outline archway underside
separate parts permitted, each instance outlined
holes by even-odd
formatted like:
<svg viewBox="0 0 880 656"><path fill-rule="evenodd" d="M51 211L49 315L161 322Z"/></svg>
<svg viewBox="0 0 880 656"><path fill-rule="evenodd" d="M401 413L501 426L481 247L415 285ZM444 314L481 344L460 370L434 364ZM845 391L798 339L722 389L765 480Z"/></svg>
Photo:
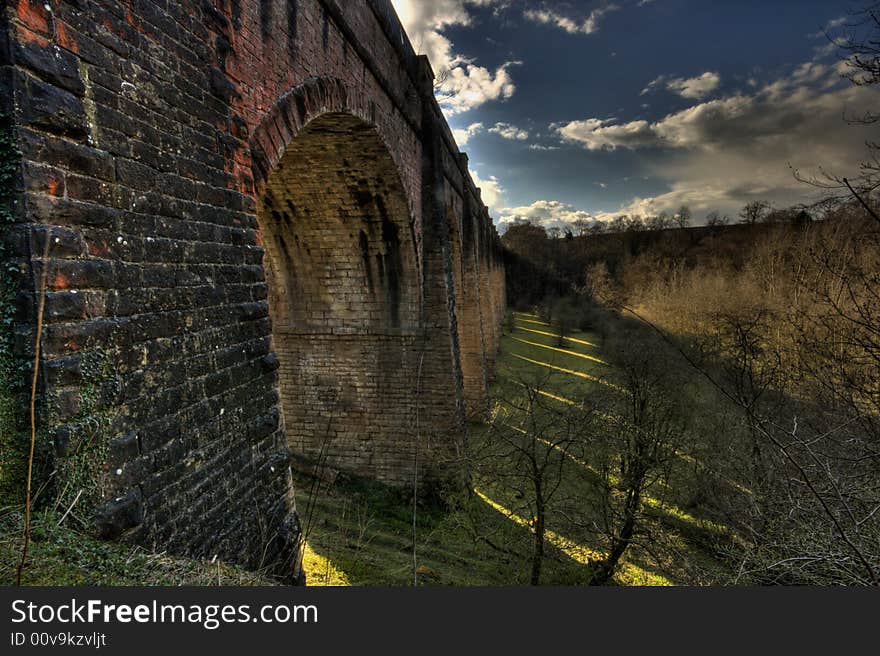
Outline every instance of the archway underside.
<svg viewBox="0 0 880 656"><path fill-rule="evenodd" d="M260 199L259 209L273 327L274 348L279 357L281 398L290 450L305 459L391 483L411 480L414 429L420 284L409 209L395 165L375 129L349 114L326 114L311 122L291 143L270 175Z"/></svg>

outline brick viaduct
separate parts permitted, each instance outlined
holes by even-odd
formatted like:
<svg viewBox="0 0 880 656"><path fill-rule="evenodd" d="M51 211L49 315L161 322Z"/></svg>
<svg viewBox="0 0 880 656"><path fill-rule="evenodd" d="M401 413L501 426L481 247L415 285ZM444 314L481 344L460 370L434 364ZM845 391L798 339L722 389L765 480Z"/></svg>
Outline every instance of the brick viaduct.
<svg viewBox="0 0 880 656"><path fill-rule="evenodd" d="M33 359L42 298L40 400L41 438L54 445L58 495L92 484L95 528L104 536L198 557L217 556L254 567L277 562L289 574L299 536L290 471L292 459L325 464L395 485L411 485L415 470L425 482L448 480L458 469L468 418L484 414L505 299L498 236L433 95L433 74L426 59L415 54L388 0L19 0L6 3L0 33L3 117L15 143L16 177L12 225L4 235L19 290L13 347L22 360Z"/></svg>

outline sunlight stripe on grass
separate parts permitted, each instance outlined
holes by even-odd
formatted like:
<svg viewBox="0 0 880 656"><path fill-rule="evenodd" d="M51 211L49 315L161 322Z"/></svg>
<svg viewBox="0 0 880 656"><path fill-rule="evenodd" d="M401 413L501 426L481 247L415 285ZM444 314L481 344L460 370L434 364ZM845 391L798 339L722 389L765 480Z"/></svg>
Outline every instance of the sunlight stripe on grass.
<svg viewBox="0 0 880 656"><path fill-rule="evenodd" d="M511 356L525 361L534 364L557 371L602 384L618 391L623 391L620 387L609 382L588 374L556 366L548 363L535 360L521 356L517 354L511 353Z"/></svg>
<svg viewBox="0 0 880 656"><path fill-rule="evenodd" d="M538 394L565 404L568 405L578 405L577 403L567 398L553 394L549 392L537 388L533 388ZM521 387L527 387L526 385L520 382L516 381L510 381Z"/></svg>
<svg viewBox="0 0 880 656"><path fill-rule="evenodd" d="M307 578L309 586L350 586L351 584L346 574L337 568L328 557L320 555L314 551L310 544L306 542L304 545L302 562Z"/></svg>
<svg viewBox="0 0 880 656"><path fill-rule="evenodd" d="M595 474L599 473L587 462L578 458L574 455L567 451L563 451L559 446L540 436L536 436L535 439L539 442L561 452L575 463L587 470ZM519 427L508 424L503 424L507 427L522 434L528 435L527 431Z"/></svg>
<svg viewBox="0 0 880 656"><path fill-rule="evenodd" d="M589 565L594 561L603 559L604 555L598 551L573 541L549 529L545 529L545 539L551 544L580 564ZM674 586L670 580L661 575L650 572L631 563L621 563L620 572L614 577L638 585ZM492 508L510 520L520 526L531 529L532 523L528 520L514 513L489 497L478 489L474 487L474 491L480 499Z"/></svg>
<svg viewBox="0 0 880 656"><path fill-rule="evenodd" d="M529 323L550 327L551 324L541 321L534 319L523 318L517 317L517 320ZM536 316L534 315L520 315L523 316Z"/></svg>
<svg viewBox="0 0 880 656"><path fill-rule="evenodd" d="M572 356L596 362L607 366L607 362L595 357L569 350L533 342L515 337L510 338L514 340L528 345L546 349L566 354Z"/></svg>
<svg viewBox="0 0 880 656"><path fill-rule="evenodd" d="M727 528L720 524L707 520L700 519L683 510L677 506L663 501L651 496L645 495L642 502L649 507L669 515L681 521L692 524L697 527L705 530L723 534L727 533Z"/></svg>
<svg viewBox="0 0 880 656"><path fill-rule="evenodd" d="M558 338L558 334L527 328L521 326L517 326L518 329L527 332ZM568 341L587 346L598 348L596 344L585 340L581 340L573 337L565 336L564 339Z"/></svg>
<svg viewBox="0 0 880 656"><path fill-rule="evenodd" d="M564 537L549 529L545 529L545 536L548 541L579 563L587 565L592 561L602 559L604 554L585 546L580 545ZM474 491L481 500L519 526L532 529L532 522L518 515L492 499L475 487Z"/></svg>
<svg viewBox="0 0 880 656"><path fill-rule="evenodd" d="M711 521L698 518L683 510L677 506L661 500L645 493L641 499L646 506L666 514L679 520L688 523L705 530L723 534L727 533L727 528L723 525ZM558 451L578 465L593 474L601 477L600 472L590 464L542 437L536 435L535 440ZM610 486L617 486L620 482L619 477L609 473L606 480ZM519 427L508 424L503 424L507 427L522 434L528 435L527 431Z"/></svg>
<svg viewBox="0 0 880 656"><path fill-rule="evenodd" d="M540 389L535 390L541 395L566 404L569 405L577 405L574 401L551 393Z"/></svg>

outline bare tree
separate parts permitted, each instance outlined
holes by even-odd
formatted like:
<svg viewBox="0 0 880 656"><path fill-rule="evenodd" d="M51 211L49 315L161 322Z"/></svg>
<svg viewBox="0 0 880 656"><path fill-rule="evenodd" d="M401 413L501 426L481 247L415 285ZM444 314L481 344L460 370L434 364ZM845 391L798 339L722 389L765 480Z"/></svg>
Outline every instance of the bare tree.
<svg viewBox="0 0 880 656"><path fill-rule="evenodd" d="M578 219L572 223L572 227L573 231L576 236L585 236L589 234L593 223L585 219Z"/></svg>
<svg viewBox="0 0 880 656"><path fill-rule="evenodd" d="M556 301L553 311L551 324L556 333L556 344L560 349L566 346L566 338L571 331L575 322L575 312L571 298L561 298Z"/></svg>
<svg viewBox="0 0 880 656"><path fill-rule="evenodd" d="M768 202L761 200L758 200L747 203L740 212L740 223L751 225L762 222L771 210L771 206Z"/></svg>
<svg viewBox="0 0 880 656"><path fill-rule="evenodd" d="M547 523L566 489L564 483L569 474L565 467L572 455L583 451L582 443L595 421L596 411L583 405L561 405L541 392L550 386L551 372L540 376L515 378L515 387L498 396L487 438L480 449L474 452L475 471L484 480L490 481L496 490L513 505L510 512L525 519L532 536L529 561L531 585L540 585L546 550Z"/></svg>
<svg viewBox="0 0 880 656"><path fill-rule="evenodd" d="M674 217L675 224L680 228L685 228L690 226L692 218L692 213L690 209L687 205L682 205L677 212Z"/></svg>
<svg viewBox="0 0 880 656"><path fill-rule="evenodd" d="M709 212L706 216L706 226L720 226L727 225L730 221L729 217L725 215L721 215L718 211L714 210Z"/></svg>
<svg viewBox="0 0 880 656"><path fill-rule="evenodd" d="M854 86L875 87L880 83L880 3L874 2L863 9L850 12L849 20L839 27L840 32L826 35L830 42L837 47L840 59L846 68L845 76ZM866 143L866 156L857 166L848 172L826 170L820 167L818 174L802 174L794 169L795 178L828 192L816 205L834 206L844 202L854 201L876 221L880 222L875 195L880 185L880 142L870 138ZM849 114L845 118L850 124L863 126L877 124L880 120L880 112L868 107L860 114Z"/></svg>
<svg viewBox="0 0 880 656"><path fill-rule="evenodd" d="M716 288L707 294L702 287L712 284L705 270L694 270L673 297L711 300L727 309L716 311L711 305L669 306L678 323L683 312L692 316L681 332L690 332L701 347L694 351L687 342L663 330L637 310L627 309L663 334L677 347L691 367L720 393L718 404L730 403L743 414L745 435L730 427L729 444L734 453L751 444L752 474L748 479L748 504L730 504L727 518L749 542L749 548L732 550L739 561L737 581L764 583L877 584L880 565L880 405L880 297L877 290L880 272L880 235L870 220L851 209L849 215L828 219L808 229L769 233L753 250L743 269L727 282L720 302Z"/></svg>
<svg viewBox="0 0 880 656"><path fill-rule="evenodd" d="M592 525L607 545L605 556L591 563L590 581L591 585L603 585L610 581L627 551L638 538L646 538L642 524L645 496L650 487L667 476L670 463L681 444L685 431L686 414L683 410L682 382L664 354L669 349L642 331L621 329L606 343L604 351L614 363L616 391L603 397L611 415L606 415L605 429L594 434L590 447L592 459L600 475L593 479L598 489L598 518ZM631 347L637 342L640 348Z"/></svg>

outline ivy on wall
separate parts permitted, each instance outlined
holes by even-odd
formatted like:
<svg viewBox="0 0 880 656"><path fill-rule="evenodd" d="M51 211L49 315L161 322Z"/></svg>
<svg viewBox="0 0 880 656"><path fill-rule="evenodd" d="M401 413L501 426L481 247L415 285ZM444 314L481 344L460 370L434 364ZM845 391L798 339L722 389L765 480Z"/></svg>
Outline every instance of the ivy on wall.
<svg viewBox="0 0 880 656"><path fill-rule="evenodd" d="M16 219L15 206L16 185L20 156L15 145L12 116L5 112L0 112L0 506L20 502L24 497L28 440L23 424L24 415L22 411L23 385L25 364L16 358L13 350L14 338L16 279L18 273L17 264L11 260L8 238L12 226Z"/></svg>

